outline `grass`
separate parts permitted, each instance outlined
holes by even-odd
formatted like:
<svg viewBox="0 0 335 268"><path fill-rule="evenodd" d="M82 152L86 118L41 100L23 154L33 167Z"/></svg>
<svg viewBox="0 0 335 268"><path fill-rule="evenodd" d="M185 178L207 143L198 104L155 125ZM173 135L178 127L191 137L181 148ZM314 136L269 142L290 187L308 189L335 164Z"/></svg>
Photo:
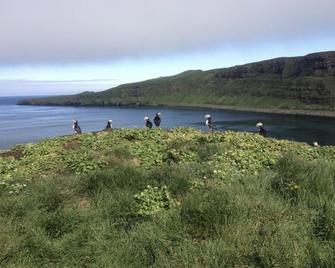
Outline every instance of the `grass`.
<svg viewBox="0 0 335 268"><path fill-rule="evenodd" d="M191 129L176 129L171 131L143 130L120 130L112 132L51 139L21 148L25 154L20 159L4 158L19 175L26 171L26 178L14 177L10 167L0 171L5 181L0 191L0 267L334 267L335 229L334 147L314 148L306 144L268 139L256 135L243 133L223 133L204 134ZM80 146L71 147L70 151L90 149L92 157L82 161L93 168L76 170L63 165L64 157L69 151L68 143L77 140ZM55 157L54 168L59 174L48 174L50 166L38 169L30 167L29 163L34 166L41 161L38 156L42 150L45 158L50 153ZM19 181L28 185L11 194ZM167 151L178 157L173 161L166 161ZM111 146L107 151L100 150L107 144ZM95 161L106 163L101 166L95 165ZM186 147L179 145L182 139ZM148 150L149 143L155 143ZM74 158L79 154L71 152ZM261 149L264 154L257 154Z"/></svg>
<svg viewBox="0 0 335 268"><path fill-rule="evenodd" d="M121 85L101 92L86 92L71 96L58 96L41 99L23 100L20 104L41 105L107 106L112 105L165 105L204 106L217 105L224 108L233 107L246 109L285 110L300 110L318 114L318 111L333 112L335 107L335 88L334 69L332 65L335 53L331 52L311 54L303 57L285 58L280 58L226 68L204 71L189 71L173 76L163 77L135 83Z"/></svg>

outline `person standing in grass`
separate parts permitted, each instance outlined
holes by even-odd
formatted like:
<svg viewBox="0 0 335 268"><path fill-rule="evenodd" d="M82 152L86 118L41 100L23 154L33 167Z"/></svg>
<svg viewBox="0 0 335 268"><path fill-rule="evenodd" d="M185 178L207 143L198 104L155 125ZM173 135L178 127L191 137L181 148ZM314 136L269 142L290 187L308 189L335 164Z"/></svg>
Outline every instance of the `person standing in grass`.
<svg viewBox="0 0 335 268"><path fill-rule="evenodd" d="M210 114L206 114L208 115L205 115L206 123L206 125L209 129L211 131L217 130L217 128L213 121L213 120Z"/></svg>
<svg viewBox="0 0 335 268"><path fill-rule="evenodd" d="M266 137L267 137L267 131L266 131L262 122L260 122L256 124L256 126L259 130L258 132L261 136Z"/></svg>
<svg viewBox="0 0 335 268"><path fill-rule="evenodd" d="M155 117L154 119L154 123L156 127L160 127L161 121L161 114L162 113L158 112Z"/></svg>
<svg viewBox="0 0 335 268"><path fill-rule="evenodd" d="M79 122L77 120L73 120L73 131L74 129L75 133L80 134L82 133L81 129L79 125Z"/></svg>
<svg viewBox="0 0 335 268"><path fill-rule="evenodd" d="M152 122L149 120L149 117L144 117L145 125L146 128L152 128L153 126Z"/></svg>

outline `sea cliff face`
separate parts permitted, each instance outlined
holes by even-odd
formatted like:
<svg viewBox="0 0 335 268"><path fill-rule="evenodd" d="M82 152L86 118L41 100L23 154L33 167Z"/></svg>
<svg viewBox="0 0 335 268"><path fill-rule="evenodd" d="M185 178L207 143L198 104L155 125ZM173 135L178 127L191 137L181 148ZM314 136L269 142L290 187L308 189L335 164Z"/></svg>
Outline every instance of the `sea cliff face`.
<svg viewBox="0 0 335 268"><path fill-rule="evenodd" d="M205 71L188 71L175 76L159 78L141 82L122 85L108 90L96 93L92 92L86 92L77 95L54 97L21 101L19 104L28 105L95 105L99 106L112 105L177 105L182 103L190 105L222 105L255 108L278 109L334 110L335 104L335 52L323 52L306 55L302 57L280 58L221 69Z"/></svg>

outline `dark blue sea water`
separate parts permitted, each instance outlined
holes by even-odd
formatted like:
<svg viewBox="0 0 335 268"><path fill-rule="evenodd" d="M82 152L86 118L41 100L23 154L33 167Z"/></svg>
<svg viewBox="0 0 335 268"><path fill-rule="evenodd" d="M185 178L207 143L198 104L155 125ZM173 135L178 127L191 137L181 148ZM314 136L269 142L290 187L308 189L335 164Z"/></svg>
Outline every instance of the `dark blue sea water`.
<svg viewBox="0 0 335 268"><path fill-rule="evenodd" d="M108 119L113 119L113 128L136 127L143 127L144 124L143 117L148 116L152 119L159 110L162 114L162 128L180 127L181 126L192 127L207 131L204 122L204 115L210 112L220 131L230 130L256 132L255 124L260 121L264 123L270 137L301 141L311 143L316 140L322 145L335 145L335 119L328 118L286 115L266 114L250 112L243 112L220 110L155 107L62 107L34 106L19 106L15 105L17 100L28 97L0 97L0 148L8 148L12 145L38 141L44 138L48 137L72 134L72 121L75 117L78 120L83 131L93 131L100 130L104 128Z"/></svg>

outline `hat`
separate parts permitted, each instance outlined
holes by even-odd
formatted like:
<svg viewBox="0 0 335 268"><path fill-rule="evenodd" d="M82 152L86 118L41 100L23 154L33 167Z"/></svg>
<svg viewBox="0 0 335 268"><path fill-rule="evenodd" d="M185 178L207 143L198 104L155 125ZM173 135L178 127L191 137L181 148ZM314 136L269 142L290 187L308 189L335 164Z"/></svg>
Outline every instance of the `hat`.
<svg viewBox="0 0 335 268"><path fill-rule="evenodd" d="M212 117L210 116L212 115L209 114L205 115L206 120L207 119Z"/></svg>
<svg viewBox="0 0 335 268"><path fill-rule="evenodd" d="M149 117L146 116L145 118L144 116L144 120L149 120Z"/></svg>
<svg viewBox="0 0 335 268"><path fill-rule="evenodd" d="M159 116L161 116L161 113L159 112L156 114Z"/></svg>
<svg viewBox="0 0 335 268"><path fill-rule="evenodd" d="M263 123L261 122L260 122L256 124L256 127L263 127Z"/></svg>
<svg viewBox="0 0 335 268"><path fill-rule="evenodd" d="M113 121L114 120L109 120L107 121L111 123Z"/></svg>

